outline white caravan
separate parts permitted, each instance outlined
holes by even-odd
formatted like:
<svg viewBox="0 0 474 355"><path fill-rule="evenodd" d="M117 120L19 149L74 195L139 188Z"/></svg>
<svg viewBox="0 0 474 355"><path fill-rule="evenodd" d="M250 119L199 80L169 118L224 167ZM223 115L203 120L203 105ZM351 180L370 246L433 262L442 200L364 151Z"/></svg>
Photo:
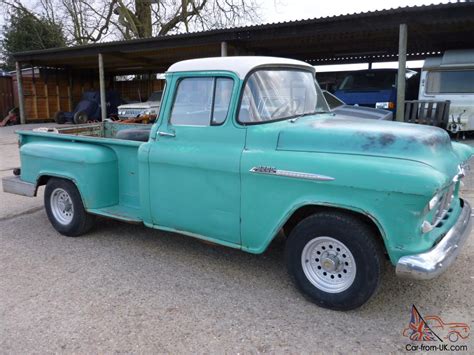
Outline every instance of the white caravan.
<svg viewBox="0 0 474 355"><path fill-rule="evenodd" d="M450 100L450 105L448 130L454 133L461 131L474 131L474 49L470 50L456 50L446 51L442 57L426 58L421 74L420 83L419 100L436 101L441 101Z"/></svg>

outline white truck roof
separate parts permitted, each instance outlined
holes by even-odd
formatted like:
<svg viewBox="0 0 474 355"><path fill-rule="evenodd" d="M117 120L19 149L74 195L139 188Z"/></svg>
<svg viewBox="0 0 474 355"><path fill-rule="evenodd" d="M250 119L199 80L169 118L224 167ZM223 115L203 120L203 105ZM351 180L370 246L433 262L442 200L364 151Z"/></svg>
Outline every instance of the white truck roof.
<svg viewBox="0 0 474 355"><path fill-rule="evenodd" d="M291 59L275 57L257 56L232 56L228 57L215 57L195 59L181 61L170 66L167 72L201 71L228 71L235 72L243 80L249 72L255 68L261 66L298 66L307 68L314 71L314 67L302 61Z"/></svg>

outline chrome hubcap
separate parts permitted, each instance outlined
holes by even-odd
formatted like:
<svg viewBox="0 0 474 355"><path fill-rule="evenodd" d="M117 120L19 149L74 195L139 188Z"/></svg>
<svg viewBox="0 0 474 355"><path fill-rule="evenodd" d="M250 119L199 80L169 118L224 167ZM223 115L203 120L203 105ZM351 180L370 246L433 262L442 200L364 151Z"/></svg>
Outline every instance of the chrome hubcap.
<svg viewBox="0 0 474 355"><path fill-rule="evenodd" d="M71 223L74 214L74 210L72 201L68 193L64 190L60 188L56 188L52 193L50 199L50 204L53 215L58 222L64 225Z"/></svg>
<svg viewBox="0 0 474 355"><path fill-rule="evenodd" d="M352 284L356 275L356 265L354 257L347 247L341 242L333 238L325 236L321 236L313 239L307 243L303 250L301 257L302 267L305 275L312 284L319 289L325 292L332 293L339 293L349 288Z"/></svg>

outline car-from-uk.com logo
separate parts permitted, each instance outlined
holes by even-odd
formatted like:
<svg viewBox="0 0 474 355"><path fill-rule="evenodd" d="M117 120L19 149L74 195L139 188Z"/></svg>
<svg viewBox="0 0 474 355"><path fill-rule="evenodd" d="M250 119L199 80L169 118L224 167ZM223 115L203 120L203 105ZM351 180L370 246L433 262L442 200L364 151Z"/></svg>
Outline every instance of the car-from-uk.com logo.
<svg viewBox="0 0 474 355"><path fill-rule="evenodd" d="M468 351L468 346L462 343L469 338L470 329L469 324L457 322L447 322L437 315L429 315L423 318L415 305L412 305L410 320L408 326L401 331L403 336L409 338L411 343L406 344L405 350L408 351Z"/></svg>

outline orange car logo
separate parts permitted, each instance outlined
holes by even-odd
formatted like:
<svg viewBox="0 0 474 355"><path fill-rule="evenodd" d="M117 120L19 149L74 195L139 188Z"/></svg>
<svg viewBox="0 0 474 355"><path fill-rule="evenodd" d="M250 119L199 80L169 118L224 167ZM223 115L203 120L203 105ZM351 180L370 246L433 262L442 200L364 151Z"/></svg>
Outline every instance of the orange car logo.
<svg viewBox="0 0 474 355"><path fill-rule="evenodd" d="M460 339L464 340L469 337L470 327L465 323L460 323L456 322L448 323L444 322L439 316L433 315L427 316L423 318L415 306L413 304L412 308L410 322L407 328L403 330L402 335L413 341L433 341L440 340L438 341L448 340L451 342L456 342Z"/></svg>

